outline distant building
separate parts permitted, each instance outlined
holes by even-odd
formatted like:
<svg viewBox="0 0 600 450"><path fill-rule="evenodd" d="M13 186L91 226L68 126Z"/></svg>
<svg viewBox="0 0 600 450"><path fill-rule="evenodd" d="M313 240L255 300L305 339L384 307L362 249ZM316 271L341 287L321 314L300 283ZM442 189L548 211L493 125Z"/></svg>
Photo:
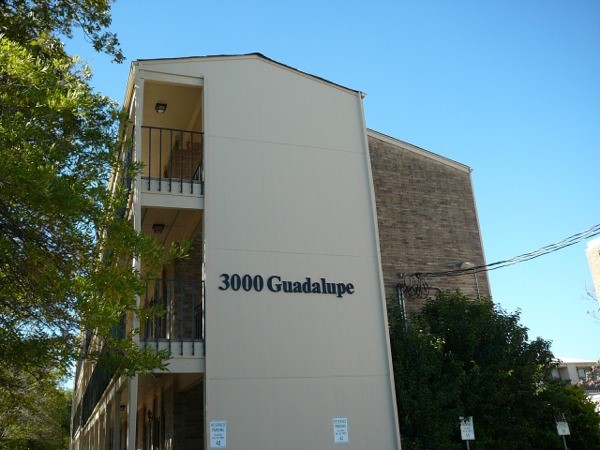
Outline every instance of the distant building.
<svg viewBox="0 0 600 450"><path fill-rule="evenodd" d="M600 299L600 237L599 237L587 243L586 253L592 276L596 296Z"/></svg>
<svg viewBox="0 0 600 450"><path fill-rule="evenodd" d="M407 282L399 273L440 272L485 265L469 167L366 128L361 93L299 71L256 54L244 55L142 60L132 64L124 105L130 120L122 127L130 145L123 149L123 160L144 163L135 181L118 171L112 181L132 188L126 215L136 229L168 245L184 238L194 243L190 258L164 266L162 274L137 301L162 310L162 316L140 323L133 317L126 324L127 331L140 326L139 345L169 351L168 370L122 379L84 360L78 362L75 380L71 449L180 450L214 448L262 450L331 448L333 444L344 444L344 449L395 449L400 445L387 325L386 298L395 298L397 285ZM471 271L462 276L441 276L428 281L434 294L439 289L462 289L466 294L490 297L487 273ZM407 310L417 309L427 292L405 298ZM135 268L144 271L143 262L136 261Z"/></svg>
<svg viewBox="0 0 600 450"><path fill-rule="evenodd" d="M558 365L553 371L553 376L569 382L574 385L579 384L586 379L587 374L591 372L593 366L597 365L597 361L584 360L569 358L559 359Z"/></svg>
<svg viewBox="0 0 600 450"><path fill-rule="evenodd" d="M600 411L600 371L598 368L598 361L584 360L568 358L558 359L558 365L553 371L553 376L569 382L573 385L579 385L583 387L591 400L597 404L596 408L599 413Z"/></svg>

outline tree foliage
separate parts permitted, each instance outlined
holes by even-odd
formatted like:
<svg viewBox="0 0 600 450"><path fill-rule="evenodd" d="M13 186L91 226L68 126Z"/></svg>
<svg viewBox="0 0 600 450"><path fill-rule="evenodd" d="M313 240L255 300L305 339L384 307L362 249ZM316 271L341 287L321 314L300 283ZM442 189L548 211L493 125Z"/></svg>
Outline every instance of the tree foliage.
<svg viewBox="0 0 600 450"><path fill-rule="evenodd" d="M59 380L53 371L43 379L35 379L22 375L27 378L23 384L27 387L17 396L13 396L14 391L9 391L0 397L0 450L65 450L69 448L72 392L59 386Z"/></svg>
<svg viewBox="0 0 600 450"><path fill-rule="evenodd" d="M145 313L136 307L135 296L144 289L145 279L132 266L133 259L144 259L147 277L152 277L163 259L163 248L152 239L136 233L121 213L127 193L123 186L109 192L107 179L120 160L122 144L116 140L119 112L116 104L90 88L90 69L65 52L59 37L69 35L79 26L91 40L95 48L112 54L117 60L122 58L116 37L104 30L110 22L110 1L94 0L43 1L39 0L9 0L0 2L0 393L26 400L30 380L45 380L51 372L65 373L75 358L83 356L107 363L115 373L130 374L162 366L164 355L141 349L129 339L138 330L123 328L124 318ZM81 340L81 329L94 330L97 340Z"/></svg>
<svg viewBox="0 0 600 450"><path fill-rule="evenodd" d="M96 51L102 51L112 55L116 62L122 62L124 58L116 34L107 30L111 23L111 0L2 0L0 4L0 15L2 19L0 25L0 33L13 42L25 45L44 36L61 36L72 39L74 28L80 29L91 42Z"/></svg>
<svg viewBox="0 0 600 450"><path fill-rule="evenodd" d="M539 338L529 341L526 327L519 324L519 314L506 312L486 299L470 299L459 293L441 293L435 300L429 301L407 326L395 308L391 313L390 329L401 432L404 446L409 449L461 449L465 445L460 441L459 416L473 416L476 439L471 448L486 449L561 449L562 444L555 427L556 420L564 414L571 428L570 448L600 448L600 419L579 387L565 387L565 383L552 377L552 369L555 365L549 342Z"/></svg>

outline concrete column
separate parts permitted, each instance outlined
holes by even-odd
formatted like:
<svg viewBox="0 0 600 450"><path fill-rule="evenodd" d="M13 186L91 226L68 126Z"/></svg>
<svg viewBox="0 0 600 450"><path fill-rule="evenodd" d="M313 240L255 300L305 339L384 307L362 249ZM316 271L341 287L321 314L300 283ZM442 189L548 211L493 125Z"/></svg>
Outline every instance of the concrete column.
<svg viewBox="0 0 600 450"><path fill-rule="evenodd" d="M137 403L139 378L137 374L130 380L129 387L128 412L128 419L127 450L136 450L136 440L137 418Z"/></svg>
<svg viewBox="0 0 600 450"><path fill-rule="evenodd" d="M120 450L120 438L121 434L120 423L120 411L121 395L121 391L117 391L115 386L114 402L113 405L113 438L112 436L113 444L113 450Z"/></svg>
<svg viewBox="0 0 600 450"><path fill-rule="evenodd" d="M109 405L106 409L105 414L104 427L103 450L109 450L110 446L110 440L111 410ZM113 404L117 402L115 400L113 397ZM113 409L114 411L114 407L113 405Z"/></svg>

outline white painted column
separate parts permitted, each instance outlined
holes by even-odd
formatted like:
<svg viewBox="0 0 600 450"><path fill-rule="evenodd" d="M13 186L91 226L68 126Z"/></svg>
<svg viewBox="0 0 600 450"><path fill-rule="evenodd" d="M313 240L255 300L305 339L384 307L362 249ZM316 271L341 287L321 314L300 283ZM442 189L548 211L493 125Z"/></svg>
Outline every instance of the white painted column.
<svg viewBox="0 0 600 450"><path fill-rule="evenodd" d="M135 450L136 448L137 413L137 403L139 378L137 374L130 380L129 389L128 408L127 439L127 450Z"/></svg>
<svg viewBox="0 0 600 450"><path fill-rule="evenodd" d="M128 416L127 429L127 442L126 446L127 450L136 450L137 412L137 404L139 377L136 375L130 379L129 386L127 412ZM144 84L139 71L134 67L135 73L134 101L135 103L135 117L134 121L135 131L135 138L134 142L135 156L134 160L138 163L141 159L141 128L143 116L143 100ZM137 172L133 189L133 226L136 231L141 232L141 173ZM133 268L137 271L141 271L141 262L137 257L133 261ZM139 322L135 313L132 318L132 328L139 328ZM140 306L140 298L136 295L136 306ZM134 342L139 342L139 336L133 336Z"/></svg>
<svg viewBox="0 0 600 450"><path fill-rule="evenodd" d="M111 407L112 406L108 405L105 412L104 431L104 444L103 449L105 450L109 450L110 446L110 436L111 414ZM117 403L114 397L113 398L113 403ZM113 408L114 410L114 405Z"/></svg>
<svg viewBox="0 0 600 450"><path fill-rule="evenodd" d="M117 391L115 386L114 402L113 407L113 438L112 436L113 444L113 450L120 450L120 445L121 441L120 436L121 436L120 415L121 391Z"/></svg>

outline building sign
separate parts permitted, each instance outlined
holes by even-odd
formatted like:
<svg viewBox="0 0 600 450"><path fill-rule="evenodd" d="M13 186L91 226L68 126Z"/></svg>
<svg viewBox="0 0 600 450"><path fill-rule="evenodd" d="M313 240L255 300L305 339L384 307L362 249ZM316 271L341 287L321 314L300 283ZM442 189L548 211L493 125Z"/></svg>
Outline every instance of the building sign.
<svg viewBox="0 0 600 450"><path fill-rule="evenodd" d="M339 444L344 444L349 442L348 435L348 418L336 418L334 417L332 421L333 429L334 443Z"/></svg>
<svg viewBox="0 0 600 450"><path fill-rule="evenodd" d="M220 421L210 421L210 448L227 448L227 421L222 420Z"/></svg>
<svg viewBox="0 0 600 450"><path fill-rule="evenodd" d="M339 298L347 294L352 295L355 289L353 283L337 282L329 282L326 278L312 279L306 276L302 281L286 280L278 275L273 275L266 277L259 275L244 275L224 273L220 275L220 284L218 289L224 291L229 290L251 292L251 291L260 292L264 289L274 293L318 294L323 294L334 295Z"/></svg>

